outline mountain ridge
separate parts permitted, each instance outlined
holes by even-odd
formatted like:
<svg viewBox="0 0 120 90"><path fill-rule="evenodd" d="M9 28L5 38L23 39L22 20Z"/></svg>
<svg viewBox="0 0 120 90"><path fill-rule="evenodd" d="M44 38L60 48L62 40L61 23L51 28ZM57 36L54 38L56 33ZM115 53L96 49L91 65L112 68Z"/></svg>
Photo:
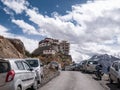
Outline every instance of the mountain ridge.
<svg viewBox="0 0 120 90"><path fill-rule="evenodd" d="M114 61L120 60L120 58L118 58L114 56L106 54L95 54L97 55L93 55L89 60L95 60L99 62L103 67L103 71L107 73L108 71L108 67L110 67Z"/></svg>

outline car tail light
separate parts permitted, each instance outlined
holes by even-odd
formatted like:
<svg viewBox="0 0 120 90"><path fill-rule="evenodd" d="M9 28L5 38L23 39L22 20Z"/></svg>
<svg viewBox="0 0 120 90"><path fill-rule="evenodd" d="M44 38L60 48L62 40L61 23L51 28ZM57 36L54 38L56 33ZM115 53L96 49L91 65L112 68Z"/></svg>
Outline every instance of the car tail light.
<svg viewBox="0 0 120 90"><path fill-rule="evenodd" d="M8 72L6 78L6 82L9 82L13 80L15 75L15 74L14 70L12 70Z"/></svg>

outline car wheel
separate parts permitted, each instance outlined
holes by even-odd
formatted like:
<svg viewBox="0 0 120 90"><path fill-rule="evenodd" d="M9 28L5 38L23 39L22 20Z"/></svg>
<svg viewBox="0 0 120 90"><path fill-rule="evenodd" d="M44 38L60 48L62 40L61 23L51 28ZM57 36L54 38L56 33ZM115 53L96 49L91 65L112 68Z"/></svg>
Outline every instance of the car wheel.
<svg viewBox="0 0 120 90"><path fill-rule="evenodd" d="M31 86L31 90L38 90L38 83L36 79L32 87Z"/></svg>
<svg viewBox="0 0 120 90"><path fill-rule="evenodd" d="M17 90L22 90L20 86L19 87L18 85Z"/></svg>

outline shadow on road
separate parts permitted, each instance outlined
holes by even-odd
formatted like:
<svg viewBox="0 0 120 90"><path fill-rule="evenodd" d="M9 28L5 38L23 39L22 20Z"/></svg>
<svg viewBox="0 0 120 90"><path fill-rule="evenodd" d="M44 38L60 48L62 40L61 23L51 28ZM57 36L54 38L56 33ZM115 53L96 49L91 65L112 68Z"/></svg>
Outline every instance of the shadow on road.
<svg viewBox="0 0 120 90"><path fill-rule="evenodd" d="M111 83L106 83L106 84L109 88L109 90L120 90L120 88L118 88L117 83L109 84Z"/></svg>
<svg viewBox="0 0 120 90"><path fill-rule="evenodd" d="M84 74L95 74L92 72L88 72L80 71Z"/></svg>
<svg viewBox="0 0 120 90"><path fill-rule="evenodd" d="M117 83L112 83L114 84L109 83L109 79L105 79L103 76L102 80L97 79L97 77L93 75L92 78L97 81L99 81L100 84L105 88L107 88L104 90L120 90L120 87L119 89Z"/></svg>
<svg viewBox="0 0 120 90"><path fill-rule="evenodd" d="M97 81L102 81L96 77L92 77L93 79Z"/></svg>

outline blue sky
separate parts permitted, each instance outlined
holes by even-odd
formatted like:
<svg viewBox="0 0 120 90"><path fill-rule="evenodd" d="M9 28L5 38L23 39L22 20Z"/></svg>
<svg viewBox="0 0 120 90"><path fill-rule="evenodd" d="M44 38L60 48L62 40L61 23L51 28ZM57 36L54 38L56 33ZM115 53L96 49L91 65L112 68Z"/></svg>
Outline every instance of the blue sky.
<svg viewBox="0 0 120 90"><path fill-rule="evenodd" d="M7 37L13 38L17 38L22 40L27 50L31 52L36 48L38 47L38 42L44 38L47 37L56 38L62 40L68 40L71 44L70 54L72 55L73 59L73 60L77 61L88 58L92 55L97 54L105 54L105 53L119 56L120 50L119 51L120 43L120 15L119 17L120 11L120 4L119 6L120 1L118 0L65 0L49 0L51 1L45 0L1 0L0 3L0 35Z"/></svg>
<svg viewBox="0 0 120 90"><path fill-rule="evenodd" d="M52 16L54 12L56 12L60 14L60 15L64 15L67 14L67 11L71 11L72 7L71 9L71 6L77 4L86 3L86 0L51 0L49 3L48 0L38 0L32 1L34 0L29 0L27 1L29 4L29 6L27 7L31 8L35 7L37 8L39 13L45 16L53 17ZM29 38L32 36L30 35L28 35L23 32L22 33L22 28L20 28L16 25L13 23L11 23L11 18L19 19L23 20L37 28L38 28L37 25L30 21L28 17L26 16L24 12L21 14L17 14L12 10L8 8L10 7L6 7L6 6L1 0L0 2L0 18L1 16L0 21L1 21L0 24L5 26L5 27L10 29L9 32L14 34L17 35L22 35ZM33 37L32 38L40 40L42 36L38 35L33 35ZM15 15L13 15L7 14L5 10L5 9L9 9L7 10ZM13 1L15 0L11 0Z"/></svg>

